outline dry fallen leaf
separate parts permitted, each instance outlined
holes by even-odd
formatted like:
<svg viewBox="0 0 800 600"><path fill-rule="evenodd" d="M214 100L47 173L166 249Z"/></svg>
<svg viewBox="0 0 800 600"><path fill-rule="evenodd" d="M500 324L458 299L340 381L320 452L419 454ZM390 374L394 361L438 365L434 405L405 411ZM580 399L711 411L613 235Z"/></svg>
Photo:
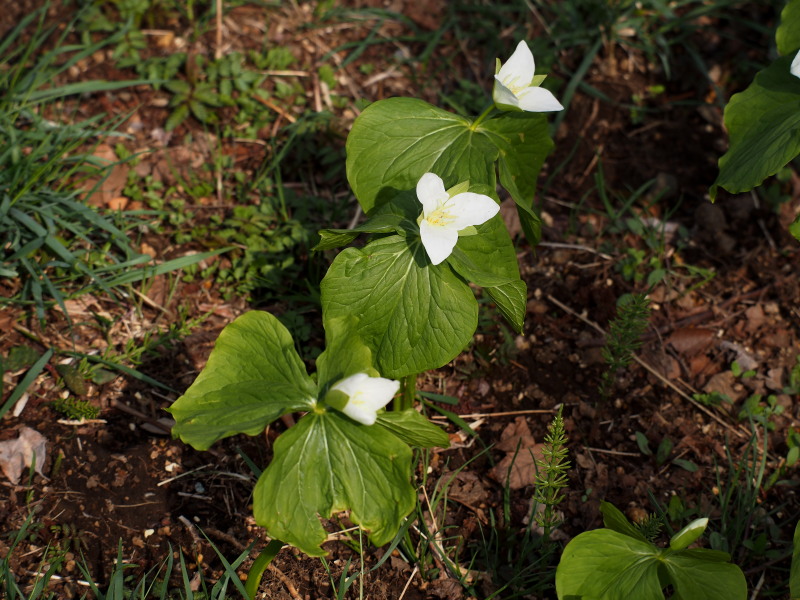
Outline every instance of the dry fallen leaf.
<svg viewBox="0 0 800 600"><path fill-rule="evenodd" d="M35 462L35 471L40 475L44 476L42 469L46 459L46 448L47 442L46 438L31 428L23 427L17 439L0 442L0 468L8 479L14 484L18 482L24 469L30 467Z"/></svg>
<svg viewBox="0 0 800 600"><path fill-rule="evenodd" d="M518 417L514 422L509 424L501 434L501 440L495 448L506 451L506 455L490 472L492 477L504 485L508 479L508 484L511 489L520 489L534 484L536 475L536 466L535 461L543 459L542 450L543 444L536 444L524 417Z"/></svg>

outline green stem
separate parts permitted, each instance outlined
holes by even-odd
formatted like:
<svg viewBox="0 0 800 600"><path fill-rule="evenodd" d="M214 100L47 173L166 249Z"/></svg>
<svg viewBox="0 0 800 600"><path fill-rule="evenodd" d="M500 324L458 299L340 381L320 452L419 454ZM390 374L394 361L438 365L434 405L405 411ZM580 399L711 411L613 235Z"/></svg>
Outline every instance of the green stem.
<svg viewBox="0 0 800 600"><path fill-rule="evenodd" d="M401 379L401 395L393 401L394 411L402 411L412 408L416 394L416 384L417 374L409 374Z"/></svg>
<svg viewBox="0 0 800 600"><path fill-rule="evenodd" d="M495 108L494 102L488 106L476 119L471 126L472 131L476 130L479 125Z"/></svg>

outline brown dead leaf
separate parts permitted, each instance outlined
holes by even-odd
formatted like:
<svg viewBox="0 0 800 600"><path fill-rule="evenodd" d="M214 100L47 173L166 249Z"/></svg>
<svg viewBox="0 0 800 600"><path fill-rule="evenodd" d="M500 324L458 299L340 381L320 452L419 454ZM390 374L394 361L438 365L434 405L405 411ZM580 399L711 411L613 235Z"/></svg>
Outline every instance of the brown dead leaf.
<svg viewBox="0 0 800 600"><path fill-rule="evenodd" d="M708 393L715 393L723 394L735 402L744 397L745 393L743 389L738 391L733 387L736 380L734 374L730 371L725 371L716 374L710 378L708 382L704 387L704 391Z"/></svg>
<svg viewBox="0 0 800 600"><path fill-rule="evenodd" d="M462 470L454 478L448 493L448 497L452 499L472 507L477 507L487 500L488 495L482 480L477 474L471 471Z"/></svg>
<svg viewBox="0 0 800 600"><path fill-rule="evenodd" d="M524 417L518 417L514 422L509 424L501 434L501 442L495 447L506 452L506 456L491 470L490 474L494 479L503 484L507 483L511 489L520 489L534 484L536 473L536 459L543 459L542 450L543 444L536 444Z"/></svg>
<svg viewBox="0 0 800 600"><path fill-rule="evenodd" d="M92 155L107 164L114 164L107 176L103 180L93 179L88 180L84 189L88 193L98 185L93 194L87 199L92 206L109 206L112 201L121 196L122 191L127 183L128 175L130 168L128 164L119 162L119 159L112 147L106 144L99 144Z"/></svg>
<svg viewBox="0 0 800 600"><path fill-rule="evenodd" d="M765 315L760 305L755 305L745 310L745 315L747 319L745 330L749 333L754 333L765 323L766 319Z"/></svg>
<svg viewBox="0 0 800 600"><path fill-rule="evenodd" d="M500 214L512 239L518 236L522 231L520 220L516 205L513 199L507 199L502 202L500 206Z"/></svg>
<svg viewBox="0 0 800 600"><path fill-rule="evenodd" d="M111 199L107 202L107 205L110 210L123 210L127 207L129 200L126 196L118 196Z"/></svg>
<svg viewBox="0 0 800 600"><path fill-rule="evenodd" d="M31 428L23 427L17 439L0 442L0 468L8 479L14 484L18 482L24 469L28 468L35 462L35 471L40 475L44 476L42 469L47 457L47 442L46 438Z"/></svg>
<svg viewBox="0 0 800 600"><path fill-rule="evenodd" d="M687 357L695 356L708 349L712 344L714 337L714 332L708 329L691 327L676 329L667 339L667 343L673 347L675 351Z"/></svg>
<svg viewBox="0 0 800 600"><path fill-rule="evenodd" d="M530 448L535 445L535 441L531 433L526 418L521 416L516 418L514 422L507 425L501 434L501 441L496 445L496 449L508 452L516 452L518 447L523 448Z"/></svg>

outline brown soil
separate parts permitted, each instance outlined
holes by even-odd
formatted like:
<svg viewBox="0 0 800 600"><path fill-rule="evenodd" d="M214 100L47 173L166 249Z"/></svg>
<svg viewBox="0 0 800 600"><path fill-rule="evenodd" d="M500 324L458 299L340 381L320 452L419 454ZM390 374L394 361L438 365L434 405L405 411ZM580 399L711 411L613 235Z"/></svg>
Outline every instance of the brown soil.
<svg viewBox="0 0 800 600"><path fill-rule="evenodd" d="M512 472L508 515L504 512L505 462L516 446L537 449L556 408L563 404L572 465L560 541L602 525L599 502L608 499L634 520L655 511L653 499L665 507L675 495L696 513L721 518L719 499L733 463L744 461L752 430L738 416L743 401L753 393L773 394L784 412L771 418L767 475L781 469L788 433L800 426L797 394L784 391L800 350L798 246L785 229L797 209L800 181L794 173L781 190L791 198L774 210L748 195L707 203L707 190L716 175L716 160L726 145L713 84L696 76L667 81L663 94L648 97L649 86L665 82L662 70L633 48L609 44L597 56L555 137L556 149L543 171L539 204L545 224L543 244L534 251L520 241L520 267L530 289L525 331L517 336L487 313L469 350L451 364L421 379L421 388L460 398L456 411L480 434L476 441L442 419L451 435L451 449L432 451L421 504L427 523L465 542L451 557L465 562L495 522L510 540L525 528L532 493L530 468ZM65 569L52 588L59 597L71 598L84 592L77 564L81 551L96 581L105 584L120 542L123 557L146 571L172 551L187 556L188 570L215 581L224 569L201 530L229 560L255 544L239 571L243 574L268 537L253 521L250 505L255 476L243 457L262 467L268 464L271 444L285 425L275 423L263 437L236 436L198 453L163 432L164 408L193 382L223 325L253 306L239 298L224 298L211 281L178 282L160 275L135 304L82 295L67 306L75 325L70 333L62 314L53 309L44 328L20 308L5 308L0 317L0 355L19 345L87 352L122 351L127 342L142 343L146 332L174 323L180 307L190 316L209 315L191 334L144 357L139 370L173 391L121 376L90 388L83 397L101 409L97 422L68 424L48 405L66 389L52 368L36 379L21 413L3 418L0 440L14 439L27 426L48 439L45 476L24 474L18 484L0 478L0 556L5 555L12 535L33 512L33 534L16 549L11 565L18 579L30 584L51 546L69 551ZM355 100L414 94L436 104L439 90L452 90L460 78L476 81L494 60L448 33L432 57L453 67L447 72L410 66L402 57L419 54L421 45L403 41L411 26L389 19L376 29L386 42L372 45L339 73L336 89L321 87L316 71L326 53L367 37L377 20L317 19L313 4L288 4L281 8L238 7L226 12L225 50L261 50L265 31L270 44L289 47L306 74L296 75L307 108L284 99L262 139L281 141L286 126L304 110L333 109L334 120L323 141L340 149L357 110ZM123 126L129 151L151 150L136 167L137 173L174 185L212 159L216 141L191 118L170 135L163 132L168 94L143 86L82 100L81 115L134 113ZM620 270L628 248L648 253L668 275L649 292L654 312L637 363L619 374L611 398L597 392L603 368L601 328L607 328L621 295L648 288L644 280L626 279ZM263 579L262 598L328 598L343 569L360 570L360 558L347 544L330 541L330 569L285 547ZM436 557L423 566L424 576L397 553L363 579L367 599L467 598L467 593ZM748 536L768 535L773 548L785 552L800 510L797 467L783 470L779 483L761 492ZM763 590L781 590L788 562L739 548L733 558L746 570L751 589L766 572ZM236 167L250 177L274 146L223 139L222 152L236 157ZM341 178L328 182L300 165L283 184L335 199L347 188ZM421 32L435 30L448 13L445 2L421 12L416 2L393 2L388 8L406 15ZM76 80L132 78L112 64L109 50L87 59L69 76ZM603 173L607 192L626 198L641 185L656 180L617 222L604 210L597 175ZM202 198L190 207L198 220L228 213L237 200L225 186L215 197ZM665 232L660 253L623 225L625 217L653 218ZM147 233L141 249L165 260L201 248L176 244L171 237ZM129 167L109 177L92 201L105 208L120 202ZM718 41L705 47L721 71L715 84L733 86L729 65L736 49ZM503 575L473 564L474 591L486 598L501 586ZM653 451L667 437L675 444L663 463L641 453L635 433L644 433ZM734 405L708 409L693 399L693 393L727 393ZM429 505L435 486L451 482L447 512ZM214 54L214 28L190 43L192 52ZM4 401L25 372L6 373ZM367 547L363 556L367 571L385 550ZM749 379L732 375L733 360L756 371ZM530 39L545 35L536 19L522 26ZM184 37L186 23L168 21L158 26ZM649 111L635 117L631 102L637 94ZM0 15L0 33L20 16ZM2 281L3 294L13 294L19 282ZM69 7L56 5L49 11L56 21ZM702 284L698 269L713 270L714 277ZM676 49L675 65L686 66L690 60ZM100 315L113 324L106 332L92 315ZM564 55L560 60L574 68L581 58ZM335 50L333 62L341 65L348 51ZM282 312L287 303L256 307ZM150 40L150 52L171 51ZM333 107L328 93L348 99ZM640 264L640 277L656 267ZM503 31L508 48L514 31ZM359 65L375 65L368 75Z"/></svg>

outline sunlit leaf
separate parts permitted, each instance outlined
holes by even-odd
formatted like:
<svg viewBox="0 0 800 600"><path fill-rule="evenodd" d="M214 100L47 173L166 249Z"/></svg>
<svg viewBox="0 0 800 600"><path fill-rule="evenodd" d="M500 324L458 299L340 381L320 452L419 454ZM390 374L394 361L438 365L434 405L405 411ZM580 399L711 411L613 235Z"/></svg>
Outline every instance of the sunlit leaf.
<svg viewBox="0 0 800 600"><path fill-rule="evenodd" d="M350 510L350 520L366 529L372 542L378 546L388 543L397 532L404 517L413 509L415 502L414 490L410 483L412 453L408 446L382 427L359 425L336 411L309 413L275 441L273 460L259 479L254 492L254 515L257 523L265 527L270 535L293 545L311 556L325 555L320 545L326 540L326 532L319 520L341 511Z"/></svg>

